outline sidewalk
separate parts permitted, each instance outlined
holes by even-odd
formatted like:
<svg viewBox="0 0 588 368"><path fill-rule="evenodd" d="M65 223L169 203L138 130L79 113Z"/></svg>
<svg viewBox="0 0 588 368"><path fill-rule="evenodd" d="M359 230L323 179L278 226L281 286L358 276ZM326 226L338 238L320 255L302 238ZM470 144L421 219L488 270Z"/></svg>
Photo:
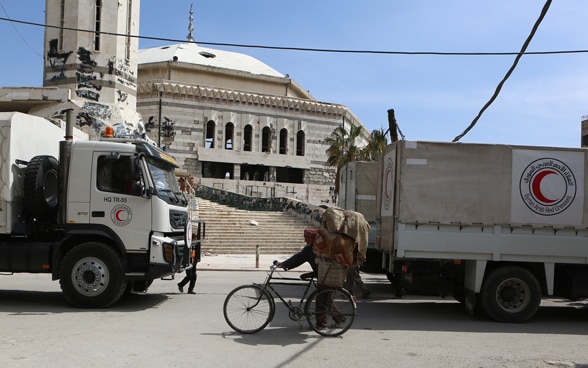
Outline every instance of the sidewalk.
<svg viewBox="0 0 588 368"><path fill-rule="evenodd" d="M268 271L274 260L282 261L292 256L288 254L272 255L267 255L261 254L258 259L255 254L224 254L220 255L208 254L203 252L201 256L201 261L196 268L200 271L208 270L215 271L225 271L229 270L238 271ZM296 271L307 272L311 271L310 265L306 263L296 268Z"/></svg>

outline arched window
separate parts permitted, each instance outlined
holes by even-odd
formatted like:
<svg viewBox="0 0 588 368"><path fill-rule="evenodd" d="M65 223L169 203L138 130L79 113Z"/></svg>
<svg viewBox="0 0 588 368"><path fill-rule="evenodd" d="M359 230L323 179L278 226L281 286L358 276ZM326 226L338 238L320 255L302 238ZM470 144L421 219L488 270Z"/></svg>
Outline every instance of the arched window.
<svg viewBox="0 0 588 368"><path fill-rule="evenodd" d="M271 128L266 126L262 130L262 152L271 152L271 141L272 139Z"/></svg>
<svg viewBox="0 0 588 368"><path fill-rule="evenodd" d="M304 156L305 154L305 135L304 131L301 130L297 132L296 141L296 155L299 156Z"/></svg>
<svg viewBox="0 0 588 368"><path fill-rule="evenodd" d="M225 141L224 148L228 150L232 150L233 148L234 134L234 127L233 123L230 122L226 124L225 129L225 138L224 136Z"/></svg>
<svg viewBox="0 0 588 368"><path fill-rule="evenodd" d="M288 132L286 128L284 128L280 130L280 135L279 150L279 154L287 154L287 146Z"/></svg>
<svg viewBox="0 0 588 368"><path fill-rule="evenodd" d="M215 132L215 122L211 120L207 122L206 128L205 147L208 148L214 148Z"/></svg>
<svg viewBox="0 0 588 368"><path fill-rule="evenodd" d="M252 151L252 126L248 124L249 125L246 125L244 129L244 133L243 150L246 151Z"/></svg>

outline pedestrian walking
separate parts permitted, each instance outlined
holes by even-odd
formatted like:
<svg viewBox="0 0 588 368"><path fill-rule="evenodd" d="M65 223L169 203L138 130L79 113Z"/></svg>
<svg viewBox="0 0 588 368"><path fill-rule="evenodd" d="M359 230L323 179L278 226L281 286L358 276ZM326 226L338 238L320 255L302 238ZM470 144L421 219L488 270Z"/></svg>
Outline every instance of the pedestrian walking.
<svg viewBox="0 0 588 368"><path fill-rule="evenodd" d="M201 259L201 241L197 241L192 244L191 249L191 259L190 266L186 268L186 274L182 281L177 284L180 292L183 293L185 284L188 284L188 294L195 294L194 289L196 283L197 277L197 265Z"/></svg>

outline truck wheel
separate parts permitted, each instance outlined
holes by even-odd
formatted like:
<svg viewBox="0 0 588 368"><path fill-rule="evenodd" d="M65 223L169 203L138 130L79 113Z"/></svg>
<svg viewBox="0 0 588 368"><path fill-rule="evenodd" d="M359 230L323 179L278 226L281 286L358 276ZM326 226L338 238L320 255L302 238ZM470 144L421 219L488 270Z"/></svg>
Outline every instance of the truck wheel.
<svg viewBox="0 0 588 368"><path fill-rule="evenodd" d="M506 266L494 270L489 273L484 281L480 295L481 306L486 315L495 320L501 322L525 322L534 316L539 307L541 300L541 288L538 281L532 273L524 268L516 266Z"/></svg>
<svg viewBox="0 0 588 368"><path fill-rule="evenodd" d="M74 306L84 308L106 308L118 301L125 291L127 283L124 277L123 265L121 257L115 250L105 244L94 242L87 242L79 245L71 249L65 256L61 264L59 273L61 289L66 299Z"/></svg>
<svg viewBox="0 0 588 368"><path fill-rule="evenodd" d="M58 161L53 156L36 156L31 159L24 172L24 198L27 211L38 220L45 220L54 219L58 210L58 194L59 190L58 179Z"/></svg>

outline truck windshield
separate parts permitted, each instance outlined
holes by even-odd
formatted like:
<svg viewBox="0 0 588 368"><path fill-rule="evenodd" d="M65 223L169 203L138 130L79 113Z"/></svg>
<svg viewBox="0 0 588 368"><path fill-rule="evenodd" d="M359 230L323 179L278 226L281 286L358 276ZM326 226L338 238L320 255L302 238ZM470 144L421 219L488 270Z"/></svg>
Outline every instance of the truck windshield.
<svg viewBox="0 0 588 368"><path fill-rule="evenodd" d="M183 206L187 206L187 201L180 189L173 171L172 166L164 162L152 159L153 158L147 158L148 165L155 187L155 194L160 198L168 203L175 205Z"/></svg>

